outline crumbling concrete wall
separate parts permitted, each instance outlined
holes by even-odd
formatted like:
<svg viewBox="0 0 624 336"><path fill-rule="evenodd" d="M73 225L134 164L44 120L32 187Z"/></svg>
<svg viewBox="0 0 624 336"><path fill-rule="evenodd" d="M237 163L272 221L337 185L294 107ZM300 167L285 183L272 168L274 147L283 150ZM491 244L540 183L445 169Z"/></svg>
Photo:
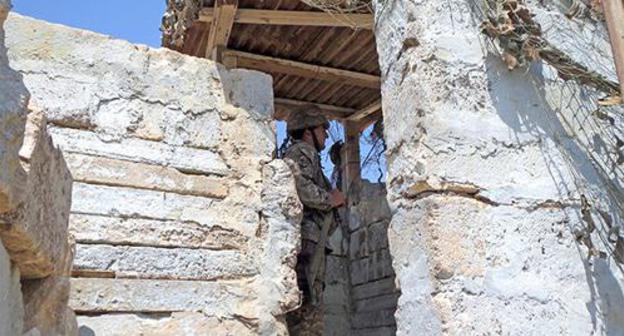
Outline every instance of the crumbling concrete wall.
<svg viewBox="0 0 624 336"><path fill-rule="evenodd" d="M578 334L619 335L624 329L623 273L613 257L613 244L605 230L591 230L590 219L609 218L615 224L619 219L618 202L608 190L622 181L614 174L604 174L601 166L583 144L598 144L590 131L581 137L574 133L579 126L612 124L621 127L620 118L610 115L602 121L589 114L579 118L579 106L586 104L597 106L588 89L560 80L547 65L537 62L528 69L509 72L498 54L490 51L479 28L478 1L454 0L445 1L375 0L377 44L381 62L383 105L388 164L388 197L393 214L389 231L390 249L401 293L396 314L398 335L479 334L525 335ZM603 43L604 29L599 23L567 18L562 13L568 9L549 2L529 2L543 25L548 24L567 34L552 43L568 43L567 51L581 57L581 50L596 50L592 58L584 58L589 65L610 51ZM581 195L591 195L593 208L582 205ZM610 147L600 155L617 156ZM579 41L588 41L589 48Z"/></svg>
<svg viewBox="0 0 624 336"><path fill-rule="evenodd" d="M81 335L183 334L240 335L286 335L283 314L297 306L299 299L294 270L301 212L290 171L282 161L272 159L276 141L272 127L273 100L271 77L257 72L226 69L208 60L185 56L165 49L155 50L95 34L13 15L7 22L7 41L11 65L23 74L25 83L32 95L32 104L47 114L50 132L63 151L74 178L70 228L77 241L70 304L78 313Z"/></svg>
<svg viewBox="0 0 624 336"><path fill-rule="evenodd" d="M388 246L388 228L391 218L391 212L386 197L386 184L372 183L364 180L361 184L358 200L355 206L351 208L349 226L350 237L349 242L350 282L351 320L351 335L394 335L396 328L394 314L397 306L398 292L395 283L395 275L392 265L392 261Z"/></svg>

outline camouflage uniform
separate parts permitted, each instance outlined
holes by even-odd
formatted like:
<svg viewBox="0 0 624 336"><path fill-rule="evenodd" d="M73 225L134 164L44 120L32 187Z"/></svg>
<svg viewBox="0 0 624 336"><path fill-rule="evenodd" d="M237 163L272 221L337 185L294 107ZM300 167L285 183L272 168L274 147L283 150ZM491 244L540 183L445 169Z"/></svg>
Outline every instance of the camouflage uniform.
<svg viewBox="0 0 624 336"><path fill-rule="evenodd" d="M295 177L296 187L300 200L304 207L304 216L301 224L302 246L297 262L297 271L299 288L303 291L303 302L301 307L287 315L287 321L290 334L294 336L305 335L323 335L324 323L323 319L324 311L322 295L325 273L325 258L324 254L316 273L317 274L313 292L310 291L310 285L307 280L309 275L311 262L321 236L322 227L326 223L331 224L329 234L337 227L330 197L331 185L322 171L319 153L313 145L296 139L291 146L285 152L284 157L289 164ZM312 303L315 298L316 306ZM311 296L317 293L316 298Z"/></svg>

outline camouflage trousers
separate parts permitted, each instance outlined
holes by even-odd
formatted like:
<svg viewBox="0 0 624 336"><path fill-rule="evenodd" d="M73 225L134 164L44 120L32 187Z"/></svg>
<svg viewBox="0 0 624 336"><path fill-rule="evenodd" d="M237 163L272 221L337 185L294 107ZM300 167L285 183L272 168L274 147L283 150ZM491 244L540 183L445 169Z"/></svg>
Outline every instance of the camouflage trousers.
<svg viewBox="0 0 624 336"><path fill-rule="evenodd" d="M287 314L286 319L290 336L322 336L324 332L324 314L323 295L322 295L324 284L325 269L324 265L319 269L318 274L319 279L315 282L314 287L316 293L322 293L317 298L317 304L313 305L309 286L307 282L307 274L312 256L316 248L316 244L304 239L301 251L298 257L296 270L297 274L299 288L303 293L303 301L300 308Z"/></svg>

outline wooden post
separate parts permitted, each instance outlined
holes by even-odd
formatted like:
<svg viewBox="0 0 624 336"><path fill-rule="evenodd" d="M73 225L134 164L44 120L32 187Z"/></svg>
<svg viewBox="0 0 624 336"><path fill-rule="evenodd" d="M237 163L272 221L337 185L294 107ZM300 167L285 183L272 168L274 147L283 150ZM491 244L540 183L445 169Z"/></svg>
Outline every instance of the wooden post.
<svg viewBox="0 0 624 336"><path fill-rule="evenodd" d="M354 203L352 203L357 197L356 193L359 189L358 187L361 181L360 151L359 140L360 134L358 122L348 121L343 122L345 138L344 153L343 160L344 160L343 183L343 191L348 201L348 208Z"/></svg>
<svg viewBox="0 0 624 336"><path fill-rule="evenodd" d="M611 42L616 70L620 84L620 96L624 99L624 0L602 0L603 8Z"/></svg>
<svg viewBox="0 0 624 336"><path fill-rule="evenodd" d="M238 7L238 0L215 0L214 7L214 17L211 23L208 39L206 44L205 57L216 61L221 57L217 53L219 49L216 49L221 46L224 50L227 45L232 29L236 12Z"/></svg>

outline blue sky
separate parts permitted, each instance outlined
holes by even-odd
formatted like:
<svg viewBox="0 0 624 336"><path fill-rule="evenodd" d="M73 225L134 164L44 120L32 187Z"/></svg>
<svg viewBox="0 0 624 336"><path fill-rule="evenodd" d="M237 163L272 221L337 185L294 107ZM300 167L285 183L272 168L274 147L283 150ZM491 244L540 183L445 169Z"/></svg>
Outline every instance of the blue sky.
<svg viewBox="0 0 624 336"><path fill-rule="evenodd" d="M89 0L13 0L14 11L20 14L51 22L93 31L129 41L133 43L144 44L156 48L160 47L160 29L161 18L166 6L165 0L101 0L97 1ZM363 177L375 181L379 178L377 167L371 167L363 171ZM323 165L328 176L333 168L326 153L322 153ZM284 123L278 123L278 147L282 142L285 136ZM367 155L370 148L363 136L361 140L362 160ZM332 140L342 139L342 129L334 126L332 132ZM326 148L329 148L334 141L329 141Z"/></svg>
<svg viewBox="0 0 624 336"><path fill-rule="evenodd" d="M89 30L109 35L135 43L146 44L153 47L160 47L160 33L159 29L162 15L165 9L165 0L100 0L96 1L90 0L12 0L15 12L47 21Z"/></svg>

